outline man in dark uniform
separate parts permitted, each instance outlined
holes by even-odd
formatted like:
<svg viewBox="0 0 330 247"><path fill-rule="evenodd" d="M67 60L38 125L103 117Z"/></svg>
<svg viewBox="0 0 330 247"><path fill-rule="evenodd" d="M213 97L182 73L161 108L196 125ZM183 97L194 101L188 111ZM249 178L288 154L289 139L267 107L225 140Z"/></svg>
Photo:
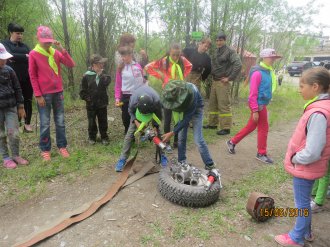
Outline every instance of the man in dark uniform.
<svg viewBox="0 0 330 247"><path fill-rule="evenodd" d="M226 45L226 37L225 33L221 31L217 36L216 43L217 48L215 52L214 58L212 60L212 73L213 79L209 103L209 120L208 125L204 126L204 128L216 129L218 125L220 118L220 130L216 132L219 135L225 135L230 134L230 130L232 125L231 96L230 92L231 90L231 84L241 72L242 64L238 55L236 52Z"/></svg>

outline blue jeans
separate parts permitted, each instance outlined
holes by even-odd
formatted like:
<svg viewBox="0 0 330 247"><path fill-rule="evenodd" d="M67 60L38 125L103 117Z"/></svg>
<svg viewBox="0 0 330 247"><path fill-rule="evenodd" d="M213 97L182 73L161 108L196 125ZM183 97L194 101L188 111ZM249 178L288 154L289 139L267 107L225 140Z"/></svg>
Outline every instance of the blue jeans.
<svg viewBox="0 0 330 247"><path fill-rule="evenodd" d="M43 95L46 104L43 108L38 105L38 109L40 117L40 142L39 144L41 151L51 151L50 125L50 117L51 111L53 108L54 122L55 122L56 138L57 148L66 148L67 144L65 129L64 116L64 101L63 92L48 94Z"/></svg>
<svg viewBox="0 0 330 247"><path fill-rule="evenodd" d="M213 164L213 161L209 153L209 151L206 143L203 137L202 131L203 115L203 108L197 108L196 111L193 116L191 122L193 126L193 131L194 141L197 146L202 159L205 165L209 165ZM186 146L187 134L189 126L189 124L187 124L178 134L178 162L186 160Z"/></svg>
<svg viewBox="0 0 330 247"><path fill-rule="evenodd" d="M3 157L3 159L9 158L9 154L7 140L7 136L8 138L11 153L13 157L18 156L19 156L19 125L18 121L17 108L15 107L12 107L8 108L4 108L0 109L0 153Z"/></svg>
<svg viewBox="0 0 330 247"><path fill-rule="evenodd" d="M304 243L304 236L310 236L311 232L311 227L312 213L310 205L310 199L312 188L315 180L310 180L294 177L293 180L294 197L295 203L295 207L300 211L306 209L308 210L308 216L300 215L296 218L296 222L293 230L288 233L292 240L300 244Z"/></svg>

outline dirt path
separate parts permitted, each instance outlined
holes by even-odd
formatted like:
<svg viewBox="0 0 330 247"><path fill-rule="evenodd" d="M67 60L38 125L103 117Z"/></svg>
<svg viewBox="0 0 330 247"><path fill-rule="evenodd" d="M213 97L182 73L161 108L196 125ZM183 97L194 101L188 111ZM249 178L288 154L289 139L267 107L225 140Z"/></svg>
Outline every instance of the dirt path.
<svg viewBox="0 0 330 247"><path fill-rule="evenodd" d="M167 226L164 233L159 235L158 246L277 246L271 239L274 235L288 231L293 224L294 219L286 218L278 218L264 224L257 224L245 217L238 222L238 231L223 235L219 233L205 241L191 237L186 237L177 241L167 237L171 234L170 215L181 212L183 208L173 204L162 198L157 189L157 173L146 177L123 189L116 197L88 219L63 231L37 246L57 246L61 247L68 246L141 246L141 236L148 234L151 224L159 222ZM10 246L24 237L68 211L72 210L104 193L111 185L116 177L113 167L109 166L94 170L91 176L81 178L72 184L60 178L48 185L47 192L41 197L18 204L8 204L0 207L0 246ZM229 184L240 179L264 165L255 160L256 137L254 133L241 142L237 149L237 153L234 157L226 152L225 139L219 139L217 144L209 146L210 151L221 170L223 185ZM270 143L269 152L273 158L278 160L283 158L287 143L294 127L294 122L280 129L271 130L268 143ZM326 247L330 245L329 226L330 222L329 201L325 212L313 216L314 230L317 239L312 246ZM293 198L291 186L291 180L288 184L278 185L288 193L282 195L281 199L293 207ZM201 159L196 149L191 147L188 157L193 161L200 163ZM246 227L251 227L255 230L248 237L242 234ZM221 197L226 197L226 191L222 191ZM143 159L139 158L136 163L143 163Z"/></svg>

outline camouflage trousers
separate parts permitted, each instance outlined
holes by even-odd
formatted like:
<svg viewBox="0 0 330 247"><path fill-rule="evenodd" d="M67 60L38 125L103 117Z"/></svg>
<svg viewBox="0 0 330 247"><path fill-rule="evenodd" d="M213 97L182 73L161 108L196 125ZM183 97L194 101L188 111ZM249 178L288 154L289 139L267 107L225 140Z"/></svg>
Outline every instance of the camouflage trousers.
<svg viewBox="0 0 330 247"><path fill-rule="evenodd" d="M185 81L192 83L198 88L198 89L200 93L201 87L201 73L195 72L191 72L185 79Z"/></svg>

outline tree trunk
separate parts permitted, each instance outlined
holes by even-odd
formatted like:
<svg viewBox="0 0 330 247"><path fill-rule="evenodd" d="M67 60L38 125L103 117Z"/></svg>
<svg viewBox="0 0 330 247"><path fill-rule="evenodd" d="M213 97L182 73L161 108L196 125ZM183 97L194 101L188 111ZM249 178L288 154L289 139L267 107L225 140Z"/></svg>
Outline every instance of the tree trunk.
<svg viewBox="0 0 330 247"><path fill-rule="evenodd" d="M67 23L66 0L61 0L62 14L62 18L64 37L65 47L67 50L70 55L71 53L70 40L69 38L68 27ZM73 69L71 68L67 68L68 72L68 79L69 83L68 85L71 92L74 92L74 80ZM71 95L74 99L74 95L72 94Z"/></svg>
<svg viewBox="0 0 330 247"><path fill-rule="evenodd" d="M105 34L104 36L104 11L103 0L98 0L99 15L98 30L98 51L101 56L105 57L106 55Z"/></svg>
<svg viewBox="0 0 330 247"><path fill-rule="evenodd" d="M193 11L194 12L193 19L193 24L192 29L193 33L195 31L197 31L198 14L198 0L194 0Z"/></svg>
<svg viewBox="0 0 330 247"><path fill-rule="evenodd" d="M185 31L185 44L187 48L190 44L190 31L191 15L191 5L187 3L185 5L186 18L185 21L186 30Z"/></svg>
<svg viewBox="0 0 330 247"><path fill-rule="evenodd" d="M84 0L83 4L84 12L84 20L86 44L86 65L88 68L89 64L89 60L91 53L90 35L89 30L88 10L88 0Z"/></svg>
<svg viewBox="0 0 330 247"><path fill-rule="evenodd" d="M147 0L144 1L144 6L145 22L145 43L144 41L145 45L145 50L147 54L148 52L148 19L147 4Z"/></svg>
<svg viewBox="0 0 330 247"><path fill-rule="evenodd" d="M90 19L89 17L90 23L89 21L91 33L92 39L92 46L93 50L92 53L96 53L97 51L96 40L96 36L94 26L94 8L93 3L94 5L94 0L90 0L89 9Z"/></svg>

